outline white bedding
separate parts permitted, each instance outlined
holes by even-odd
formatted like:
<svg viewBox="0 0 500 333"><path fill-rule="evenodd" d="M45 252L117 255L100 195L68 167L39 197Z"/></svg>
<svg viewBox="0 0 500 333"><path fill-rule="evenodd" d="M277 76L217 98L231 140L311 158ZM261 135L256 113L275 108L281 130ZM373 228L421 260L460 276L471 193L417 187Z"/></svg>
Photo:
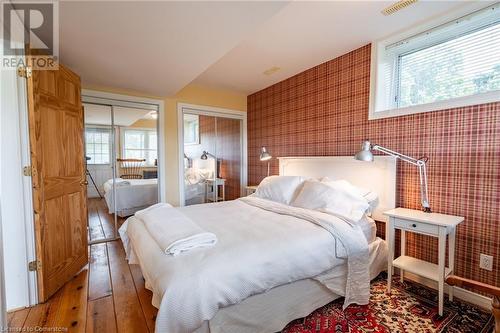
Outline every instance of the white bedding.
<svg viewBox="0 0 500 333"><path fill-rule="evenodd" d="M116 188L116 211L118 215L123 216L131 215L136 211L152 205L158 202L158 181L155 177L154 179L127 179L126 182L119 182L119 184ZM108 207L109 213L115 213L114 208L113 201L112 178L104 183L104 196Z"/></svg>
<svg viewBox="0 0 500 333"><path fill-rule="evenodd" d="M204 203L203 202L205 190L205 180L213 178L215 172L211 169L203 168L186 168L184 172L184 199L190 204Z"/></svg>
<svg viewBox="0 0 500 333"><path fill-rule="evenodd" d="M368 303L369 286L364 280L369 282L368 265L368 244L360 229L355 231L357 237L342 234L342 229L346 229L346 223L331 216L319 219L330 231L310 221L290 215L278 214L269 210L250 205L242 200L237 200L207 205L199 205L180 208L183 213L197 223L204 229L217 235L218 244L211 248L197 250L175 257L163 256L161 265L149 261L154 260L143 253L144 249L153 247L162 252L156 244L143 245L149 235L143 223L135 218L129 219L119 231L130 255L129 237L142 266L157 267L154 271L143 271L149 288L153 289L156 299L152 300L159 308L156 325L158 332L192 332L214 316L219 309L238 303L250 296L290 282L313 277L334 292L344 296L349 284L355 285L355 291L347 302ZM346 267L353 264L359 272L347 279L348 283L341 286L332 282L332 275L338 274L334 268L342 265ZM339 246L332 232L342 239L343 246ZM347 259L340 258L349 253L351 263L346 265ZM316 212L314 219L318 220L318 215L328 215ZM364 269L366 274L359 273Z"/></svg>

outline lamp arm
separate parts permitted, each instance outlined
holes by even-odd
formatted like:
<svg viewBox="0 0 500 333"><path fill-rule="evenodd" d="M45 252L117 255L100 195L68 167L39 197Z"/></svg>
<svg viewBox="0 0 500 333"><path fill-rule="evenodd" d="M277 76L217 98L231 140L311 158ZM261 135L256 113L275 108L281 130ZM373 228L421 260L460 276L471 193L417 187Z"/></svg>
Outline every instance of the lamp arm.
<svg viewBox="0 0 500 333"><path fill-rule="evenodd" d="M204 151L204 152L206 155L211 157L215 159L217 157L211 153L207 152L209 151Z"/></svg>
<svg viewBox="0 0 500 333"><path fill-rule="evenodd" d="M418 164L417 165L419 170L420 180L421 199L421 203L425 212L431 212L428 196L427 178L426 165L425 161L421 160L418 160Z"/></svg>
<svg viewBox="0 0 500 333"><path fill-rule="evenodd" d="M381 146L377 145L373 145L371 150L376 150L395 157L405 161L414 165L418 166L418 162L419 160L413 158Z"/></svg>
<svg viewBox="0 0 500 333"><path fill-rule="evenodd" d="M418 167L419 173L420 182L421 202L424 212L431 212L430 206L428 198L427 175L426 168L426 164L425 160L421 159L415 159L411 157L405 155L391 150L387 148L377 145L372 145L371 149L379 151L388 155L390 155L412 164Z"/></svg>

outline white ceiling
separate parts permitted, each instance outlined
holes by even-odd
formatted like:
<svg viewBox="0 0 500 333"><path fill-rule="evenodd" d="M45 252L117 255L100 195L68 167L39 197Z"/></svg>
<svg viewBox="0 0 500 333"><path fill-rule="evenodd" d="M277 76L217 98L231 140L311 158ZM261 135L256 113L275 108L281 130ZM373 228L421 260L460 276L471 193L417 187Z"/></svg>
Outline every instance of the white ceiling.
<svg viewBox="0 0 500 333"><path fill-rule="evenodd" d="M147 110L132 108L118 107L114 106L114 125L119 126L127 127L141 119L152 119L150 116L151 110ZM84 108L85 124L102 125L111 125L111 108L108 106L84 103Z"/></svg>
<svg viewBox="0 0 500 333"><path fill-rule="evenodd" d="M420 1L390 16L385 16L379 11L396 1L326 1L322 2L293 2L289 4L258 30L208 69L194 81L199 84L222 87L248 93L255 92L303 71L356 49L378 39L385 37L429 18L440 15L465 4L464 2L450 1ZM263 72L273 67L279 67L280 70L271 75L264 75Z"/></svg>
<svg viewBox="0 0 500 333"><path fill-rule="evenodd" d="M189 83L240 42L247 34L272 16L287 3L283 2L209 2L141 1L60 1L60 60L81 76L84 84L126 89L159 96L173 95Z"/></svg>
<svg viewBox="0 0 500 333"><path fill-rule="evenodd" d="M379 12L393 1L366 0L358 1L230 2L60 2L60 60L81 75L84 84L127 89L160 96L171 96L191 82L214 87L225 88L247 93L252 93L307 69L398 31L467 4L460 1L420 1L390 16L384 16ZM273 67L280 67L279 71L267 76L262 73Z"/></svg>

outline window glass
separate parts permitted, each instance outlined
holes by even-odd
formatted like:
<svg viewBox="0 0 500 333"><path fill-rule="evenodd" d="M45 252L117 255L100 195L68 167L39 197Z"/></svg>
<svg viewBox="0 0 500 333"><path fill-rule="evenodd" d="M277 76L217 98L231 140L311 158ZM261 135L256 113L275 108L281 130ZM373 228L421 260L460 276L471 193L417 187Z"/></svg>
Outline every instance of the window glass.
<svg viewBox="0 0 500 333"><path fill-rule="evenodd" d="M150 166L155 165L155 161L157 158L157 135L155 130L150 130L146 129L142 130L134 129L124 129L123 158L146 159L145 164Z"/></svg>
<svg viewBox="0 0 500 333"><path fill-rule="evenodd" d="M398 106L403 107L434 102L492 91L500 89L500 23L465 35L415 52L399 56L399 69Z"/></svg>
<svg viewBox="0 0 500 333"><path fill-rule="evenodd" d="M85 127L86 152L87 162L89 164L110 164L111 148L111 131L109 128L93 127Z"/></svg>

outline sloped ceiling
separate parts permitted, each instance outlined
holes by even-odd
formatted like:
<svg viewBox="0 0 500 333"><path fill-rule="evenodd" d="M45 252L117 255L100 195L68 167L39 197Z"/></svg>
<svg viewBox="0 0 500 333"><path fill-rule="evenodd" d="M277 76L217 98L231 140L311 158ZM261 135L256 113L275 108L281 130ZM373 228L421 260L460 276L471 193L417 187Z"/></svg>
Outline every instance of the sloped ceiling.
<svg viewBox="0 0 500 333"><path fill-rule="evenodd" d="M264 23L257 31L201 74L194 82L204 85L217 86L247 93L255 92L303 71L356 49L373 41L390 35L433 17L440 15L467 4L463 2L451 1L420 1L390 16L383 16L380 11L392 3L387 1L333 1L303 2L291 2L270 20ZM270 75L266 75L262 72L274 67L281 68Z"/></svg>
<svg viewBox="0 0 500 333"><path fill-rule="evenodd" d="M83 84L126 89L159 96L171 96L191 82L206 86L229 89L249 94L378 39L468 4L461 1L421 1L390 16L381 15L380 11L393 2L386 1L261 1L249 2L227 1L220 2L124 1L101 2L97 1L76 2L70 1L60 2L60 60L82 76ZM262 73L274 67L280 68L269 76Z"/></svg>
<svg viewBox="0 0 500 333"><path fill-rule="evenodd" d="M287 2L220 2L130 1L60 1L60 60L80 75L84 84L127 89L160 96L167 96L175 94L228 52L258 26L274 15Z"/></svg>

